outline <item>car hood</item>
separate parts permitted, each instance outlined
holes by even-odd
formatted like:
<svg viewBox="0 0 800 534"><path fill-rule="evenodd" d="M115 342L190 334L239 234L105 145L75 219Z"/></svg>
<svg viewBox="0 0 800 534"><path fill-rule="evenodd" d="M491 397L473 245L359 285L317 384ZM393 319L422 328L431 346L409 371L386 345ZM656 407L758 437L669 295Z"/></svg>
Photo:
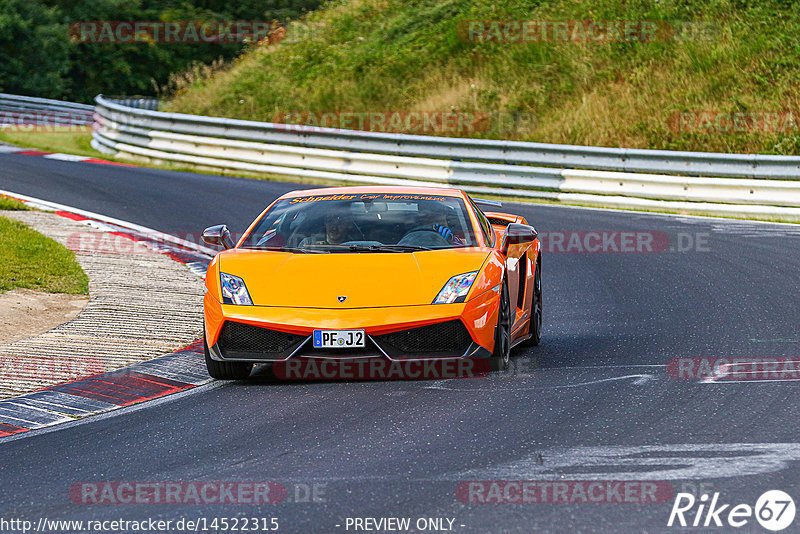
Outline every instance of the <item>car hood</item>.
<svg viewBox="0 0 800 534"><path fill-rule="evenodd" d="M431 304L446 282L454 275L479 270L489 253L486 249L465 248L409 253L348 253L300 254L240 249L232 249L219 255L220 271L243 278L254 305L269 306L328 308L354 308L421 305ZM346 297L342 303L338 297Z"/></svg>

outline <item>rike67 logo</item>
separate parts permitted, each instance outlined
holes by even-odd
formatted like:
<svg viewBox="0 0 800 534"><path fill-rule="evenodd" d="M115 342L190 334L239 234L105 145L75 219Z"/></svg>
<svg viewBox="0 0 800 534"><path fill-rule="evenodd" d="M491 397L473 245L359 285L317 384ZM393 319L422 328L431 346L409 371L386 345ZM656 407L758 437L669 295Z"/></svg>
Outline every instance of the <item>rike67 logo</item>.
<svg viewBox="0 0 800 534"><path fill-rule="evenodd" d="M735 505L720 502L719 498L720 494L715 492L709 503L709 494L704 494L698 499L690 493L677 493L668 521L668 526L695 527L727 527L740 528L749 524L754 517L761 527L771 531L780 531L785 529L793 523L796 511L794 502L791 496L781 490L769 490L762 494L757 500L754 507L744 503Z"/></svg>

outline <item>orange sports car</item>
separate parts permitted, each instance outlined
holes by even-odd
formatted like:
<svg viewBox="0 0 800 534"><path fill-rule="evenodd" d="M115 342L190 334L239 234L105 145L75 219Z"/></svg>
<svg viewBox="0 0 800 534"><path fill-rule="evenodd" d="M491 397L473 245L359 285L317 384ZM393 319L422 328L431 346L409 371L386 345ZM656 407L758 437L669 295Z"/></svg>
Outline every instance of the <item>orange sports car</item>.
<svg viewBox="0 0 800 534"><path fill-rule="evenodd" d="M295 191L281 196L263 211L235 245L224 224L204 230L203 241L223 248L208 267L204 300L205 352L208 374L217 379L246 379L255 363L287 364L318 359L349 361L368 359L392 362L449 362L480 361L497 371L507 367L511 348L520 343L539 344L542 328L541 252L536 230L521 216L479 209L478 205L500 206L499 202L475 200L461 190L415 187L359 186Z"/></svg>

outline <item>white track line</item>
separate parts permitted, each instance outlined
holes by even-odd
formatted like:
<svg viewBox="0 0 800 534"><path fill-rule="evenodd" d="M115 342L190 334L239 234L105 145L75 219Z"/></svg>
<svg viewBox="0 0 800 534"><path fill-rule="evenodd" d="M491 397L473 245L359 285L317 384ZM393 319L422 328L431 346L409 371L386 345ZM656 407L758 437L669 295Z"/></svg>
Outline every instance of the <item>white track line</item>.
<svg viewBox="0 0 800 534"><path fill-rule="evenodd" d="M35 207L40 207L49 211L63 211L109 223L147 235L152 236L159 240L175 244L188 249L204 253L213 257L218 253L215 250L150 228L100 214L52 202L4 190L0 190L0 195L9 197L19 199L31 204Z"/></svg>
<svg viewBox="0 0 800 534"><path fill-rule="evenodd" d="M630 379L635 379L631 385L642 385L655 379L654 375L646 374L636 374L634 375L628 375L617 377L607 378L571 384L548 386L515 387L511 388L503 388L491 387L490 391L512 391L533 390L560 389L573 388L623 380ZM480 391L479 389L469 388L449 388L442 385L433 385L423 387L423 389L427 389L447 391L470 392Z"/></svg>

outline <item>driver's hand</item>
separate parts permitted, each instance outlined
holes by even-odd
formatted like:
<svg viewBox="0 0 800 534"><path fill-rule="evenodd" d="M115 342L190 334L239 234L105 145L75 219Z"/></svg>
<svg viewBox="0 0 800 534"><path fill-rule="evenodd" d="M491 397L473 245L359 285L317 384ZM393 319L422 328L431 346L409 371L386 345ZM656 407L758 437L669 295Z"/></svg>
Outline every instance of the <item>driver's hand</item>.
<svg viewBox="0 0 800 534"><path fill-rule="evenodd" d="M455 237L452 231L448 227L437 224L433 225L434 230L450 243L452 243L455 241Z"/></svg>

